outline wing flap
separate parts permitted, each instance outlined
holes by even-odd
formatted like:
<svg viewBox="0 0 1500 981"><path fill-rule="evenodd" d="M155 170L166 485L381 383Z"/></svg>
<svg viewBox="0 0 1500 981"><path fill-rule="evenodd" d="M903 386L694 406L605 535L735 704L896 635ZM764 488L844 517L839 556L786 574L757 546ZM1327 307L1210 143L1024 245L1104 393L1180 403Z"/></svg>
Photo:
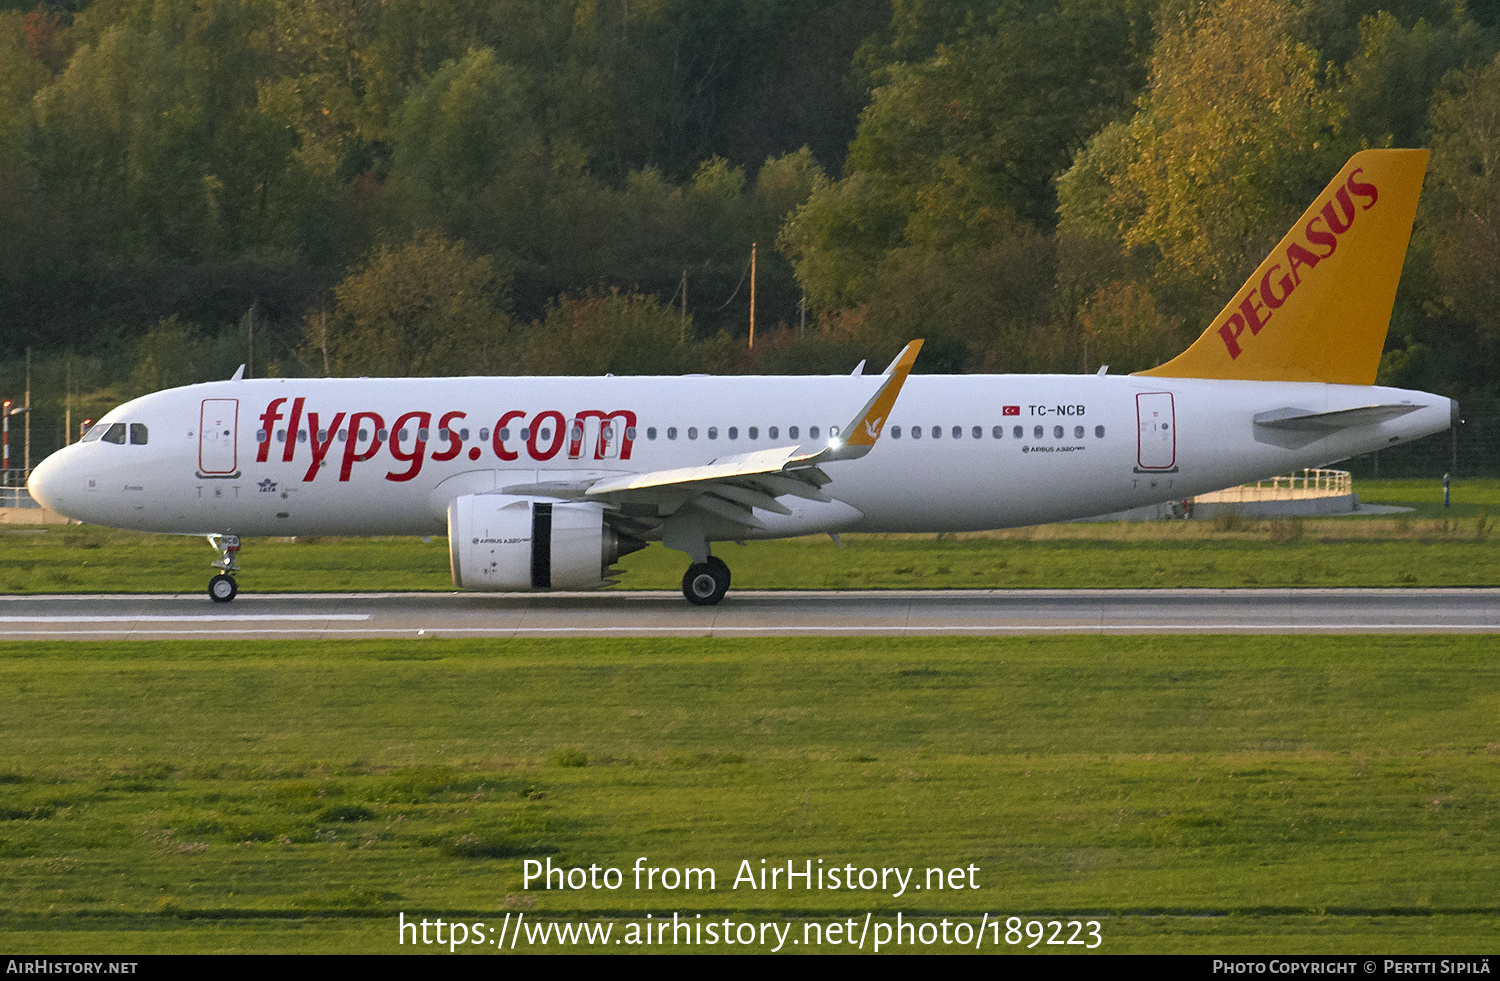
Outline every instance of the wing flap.
<svg viewBox="0 0 1500 981"><path fill-rule="evenodd" d="M716 459L702 466L661 470L603 480L595 483L588 489L588 496L599 496L618 492L715 481L782 471L788 463L798 458L800 445L770 449Z"/></svg>

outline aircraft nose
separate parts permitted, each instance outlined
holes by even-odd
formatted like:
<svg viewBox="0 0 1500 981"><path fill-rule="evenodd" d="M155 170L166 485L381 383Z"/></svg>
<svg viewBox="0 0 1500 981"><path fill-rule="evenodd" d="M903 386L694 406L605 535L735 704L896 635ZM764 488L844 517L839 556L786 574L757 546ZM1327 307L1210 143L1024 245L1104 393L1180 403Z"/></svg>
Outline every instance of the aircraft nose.
<svg viewBox="0 0 1500 981"><path fill-rule="evenodd" d="M59 458L60 454L53 454L41 462L32 472L27 482L28 491L33 499L49 510L61 513L64 494L64 467Z"/></svg>

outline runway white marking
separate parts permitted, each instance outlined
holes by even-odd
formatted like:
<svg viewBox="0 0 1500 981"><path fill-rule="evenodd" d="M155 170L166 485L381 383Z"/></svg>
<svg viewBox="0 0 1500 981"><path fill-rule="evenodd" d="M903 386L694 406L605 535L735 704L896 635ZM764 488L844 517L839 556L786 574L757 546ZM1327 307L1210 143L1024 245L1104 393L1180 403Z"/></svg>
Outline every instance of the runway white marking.
<svg viewBox="0 0 1500 981"><path fill-rule="evenodd" d="M226 623L266 621L287 622L368 621L371 617L365 614L278 614L162 615L143 614L135 615L0 616L0 623L143 623Z"/></svg>

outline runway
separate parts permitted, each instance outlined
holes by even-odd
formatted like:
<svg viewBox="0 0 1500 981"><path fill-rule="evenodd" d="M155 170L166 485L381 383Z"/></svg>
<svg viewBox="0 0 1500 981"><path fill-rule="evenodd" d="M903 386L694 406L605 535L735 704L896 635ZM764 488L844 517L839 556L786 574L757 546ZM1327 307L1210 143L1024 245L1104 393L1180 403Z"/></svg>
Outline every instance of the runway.
<svg viewBox="0 0 1500 981"><path fill-rule="evenodd" d="M0 596L0 640L249 639L496 637L980 636L1121 634L1500 633L1500 589L1271 589L1259 590L739 591L714 608L692 607L676 592L650 591L534 595L454 593L242 594L231 604L214 604L204 595Z"/></svg>

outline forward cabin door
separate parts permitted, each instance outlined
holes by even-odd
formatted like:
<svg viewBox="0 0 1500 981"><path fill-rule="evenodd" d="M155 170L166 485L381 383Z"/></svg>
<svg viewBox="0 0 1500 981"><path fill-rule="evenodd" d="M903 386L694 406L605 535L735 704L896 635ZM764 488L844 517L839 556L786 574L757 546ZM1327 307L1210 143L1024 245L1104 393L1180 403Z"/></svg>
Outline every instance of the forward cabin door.
<svg viewBox="0 0 1500 981"><path fill-rule="evenodd" d="M199 473L206 476L229 476L237 473L237 399L206 399L202 401L199 432Z"/></svg>
<svg viewBox="0 0 1500 981"><path fill-rule="evenodd" d="M1172 393L1140 393L1136 395L1138 422L1138 471L1162 472L1176 470L1176 435L1174 402Z"/></svg>

